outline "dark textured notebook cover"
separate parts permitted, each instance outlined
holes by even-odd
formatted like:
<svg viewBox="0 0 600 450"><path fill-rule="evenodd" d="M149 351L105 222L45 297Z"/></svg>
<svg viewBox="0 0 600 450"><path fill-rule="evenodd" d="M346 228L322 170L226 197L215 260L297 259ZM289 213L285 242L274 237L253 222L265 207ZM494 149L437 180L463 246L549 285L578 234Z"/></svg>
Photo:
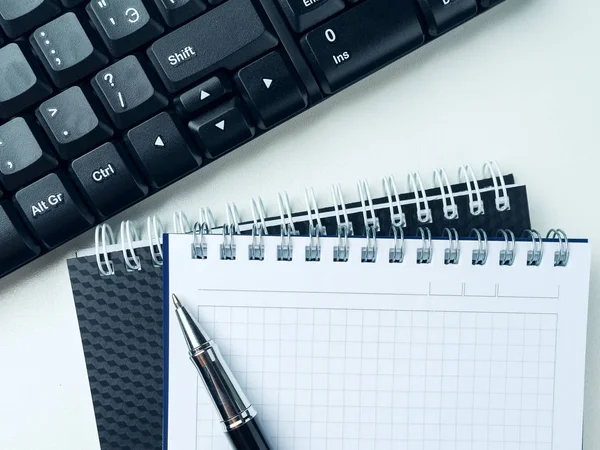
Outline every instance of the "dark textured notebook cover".
<svg viewBox="0 0 600 450"><path fill-rule="evenodd" d="M130 272L124 271L123 255L115 253L111 257L117 269L114 277L100 277L95 257L71 259L68 264L99 435L102 449L109 450L161 449L162 433L163 348L162 343L162 269L145 263L142 271ZM141 248L137 253L143 261L151 261L150 250Z"/></svg>
<svg viewBox="0 0 600 450"><path fill-rule="evenodd" d="M71 259L68 264L83 345L101 446L103 450L131 449L158 450L162 448L163 391L162 280L162 268L152 267L149 249L141 249L136 251L142 261L142 271L127 272L121 253L112 253L111 258L115 265L115 276L100 277L94 256ZM531 226L525 186L508 190L512 209L502 212L496 211L494 191L482 194L486 215L473 216L469 213L467 197L457 199L459 219L448 222L444 217L440 201L430 202L434 223L428 224L434 236L440 236L445 226L455 227L461 236L467 236L473 227L482 227L493 237L497 228L509 228L518 236ZM405 232L407 236L414 235L418 225L414 219L415 207L404 207L408 223ZM381 236L387 235L391 223L389 209L377 211L381 227ZM349 217L358 235L364 229L363 216L359 213ZM335 219L325 219L324 224L330 234L335 232ZM296 227L304 235L309 228L305 223ZM453 186L455 193L465 189L465 184ZM480 187L491 186L491 180L480 181ZM439 195L439 189L427 190L427 195ZM515 182L511 175L504 178L508 184ZM401 199L413 198L413 195L402 195ZM377 199L374 203L382 203L388 199ZM274 228L270 232L278 234L280 229ZM347 207L360 206L358 202Z"/></svg>

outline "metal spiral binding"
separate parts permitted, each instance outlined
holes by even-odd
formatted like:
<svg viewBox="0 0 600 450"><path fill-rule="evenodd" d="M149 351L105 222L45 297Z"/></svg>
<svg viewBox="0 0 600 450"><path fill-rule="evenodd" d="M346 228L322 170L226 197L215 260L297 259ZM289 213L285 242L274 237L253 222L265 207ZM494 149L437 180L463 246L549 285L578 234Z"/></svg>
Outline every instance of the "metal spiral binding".
<svg viewBox="0 0 600 450"><path fill-rule="evenodd" d="M211 209L208 207L201 207L199 211L199 223L202 224L206 224L209 230L213 230L216 226L216 222L213 214Z"/></svg>
<svg viewBox="0 0 600 450"><path fill-rule="evenodd" d="M550 229L547 235L547 238L559 240L559 248L554 254L554 266L559 267L564 267L567 265L569 258L568 237L564 231L560 229Z"/></svg>
<svg viewBox="0 0 600 450"><path fill-rule="evenodd" d="M354 228L352 223L349 219L345 202L343 196L341 185L337 184L332 186L331 188L333 204L336 217L338 236L340 235L340 228L344 227L346 231L346 237L354 235Z"/></svg>
<svg viewBox="0 0 600 450"><path fill-rule="evenodd" d="M460 244L458 232L455 228L445 228L443 232L448 235L449 243L449 247L445 249L444 254L444 265L459 264L460 252L459 244Z"/></svg>
<svg viewBox="0 0 600 450"><path fill-rule="evenodd" d="M417 227L417 233L420 234L422 241L422 246L417 249L417 264L427 264L431 263L432 257L432 241L431 232L428 227Z"/></svg>
<svg viewBox="0 0 600 450"><path fill-rule="evenodd" d="M424 224L432 222L432 212L428 202L428 198L420 175L416 172L408 174L408 184L415 196L417 211L417 217L419 222ZM421 197L419 197L419 190L421 193ZM420 206L422 202L423 206Z"/></svg>
<svg viewBox="0 0 600 450"><path fill-rule="evenodd" d="M149 237L149 247L151 254L152 259L154 267L160 267L163 265L164 257L163 258L162 242L161 238L163 233L163 228L161 223L159 219L155 216L147 218L147 233Z"/></svg>
<svg viewBox="0 0 600 450"><path fill-rule="evenodd" d="M444 217L448 220L454 220L459 218L458 210L450 182L446 172L444 169L436 169L433 174L434 182L440 189L442 200Z"/></svg>
<svg viewBox="0 0 600 450"><path fill-rule="evenodd" d="M295 227L294 221L292 216L291 207L290 201L287 192L280 193L278 195L278 205L282 224L288 227L290 235L294 236L299 234Z"/></svg>
<svg viewBox="0 0 600 450"><path fill-rule="evenodd" d="M527 253L527 266L540 266L543 256L543 245L542 238L539 232L533 229L531 230L525 230L522 235L522 237L531 237L533 246Z"/></svg>
<svg viewBox="0 0 600 450"><path fill-rule="evenodd" d="M100 276L105 277L114 275L115 271L114 265L108 256L107 246L115 244L115 237L112 228L107 224L102 224L104 225L97 226L95 230L95 252L96 262L99 270Z"/></svg>
<svg viewBox="0 0 600 450"><path fill-rule="evenodd" d="M497 162L493 160L485 163L483 169L484 176L489 173L493 183L495 194L495 199L496 209L501 212L510 210L510 199L508 195L506 185L499 166Z"/></svg>
<svg viewBox="0 0 600 450"><path fill-rule="evenodd" d="M223 236L223 241L220 247L220 256L221 260L236 260L236 246L234 240L234 234L240 234L239 222L240 224L239 212L236 205L233 203L228 203L226 206L227 224L224 224L222 228Z"/></svg>
<svg viewBox="0 0 600 450"><path fill-rule="evenodd" d="M205 241L205 236L210 233L210 229L207 223L205 222L201 224L198 221L193 228L192 258L193 259L206 259L208 251L206 242Z"/></svg>
<svg viewBox="0 0 600 450"><path fill-rule="evenodd" d="M321 228L318 226L315 227L311 222L309 228L309 233L310 241L309 245L305 247L305 260L308 262L317 262L321 260L321 249L320 238Z"/></svg>
<svg viewBox="0 0 600 450"><path fill-rule="evenodd" d="M257 199L253 198L251 200L251 205L252 213L254 224L258 226L259 222L262 229L262 235L268 235L268 230L266 226L266 214L264 204L262 198L258 197Z"/></svg>
<svg viewBox="0 0 600 450"><path fill-rule="evenodd" d="M240 225L241 221L240 218L239 211L236 204L232 202L226 205L226 213L228 225L233 228L233 231L236 235L241 233L240 229Z"/></svg>
<svg viewBox="0 0 600 450"><path fill-rule="evenodd" d="M142 269L141 260L137 255L134 248L133 242L139 240L139 236L136 229L132 228L131 221L128 220L121 223L120 232L123 258L126 265L126 270L129 272L138 271Z"/></svg>
<svg viewBox="0 0 600 450"><path fill-rule="evenodd" d="M320 213L317 202L315 196L314 189L305 189L305 199L308 216L309 227L311 226L319 230L319 234L325 236L327 235L326 227L322 223Z"/></svg>
<svg viewBox="0 0 600 450"><path fill-rule="evenodd" d="M334 262L347 262L349 258L349 230L347 224L338 225L337 238L338 236L338 245L334 247L334 253L333 258Z"/></svg>
<svg viewBox="0 0 600 450"><path fill-rule="evenodd" d="M484 207L478 182L474 172L470 165L460 166L458 174L460 180L464 180L467 186L469 201L469 207L471 214L475 216L482 215L485 213ZM473 184L473 187L470 185Z"/></svg>
<svg viewBox="0 0 600 450"><path fill-rule="evenodd" d="M398 191L394 178L392 175L383 178L382 183L384 192L388 199L391 220L393 225L396 227L402 228L406 226L406 217L403 212ZM397 212L393 209L395 205Z"/></svg>
<svg viewBox="0 0 600 450"><path fill-rule="evenodd" d="M235 232L234 226L227 224L223 224L223 241L220 246L220 260L236 260L236 247L234 241L234 236Z"/></svg>
<svg viewBox="0 0 600 450"><path fill-rule="evenodd" d="M181 211L178 211L173 214L173 227L174 233L184 234L192 231L192 227L185 213Z"/></svg>
<svg viewBox="0 0 600 450"><path fill-rule="evenodd" d="M389 254L389 263L402 263L404 259L404 233L402 228L396 225L391 226L391 232L394 237L394 246L390 249ZM400 234L400 240L398 237Z"/></svg>
<svg viewBox="0 0 600 450"><path fill-rule="evenodd" d="M503 230L502 229L497 231L496 237L504 237L505 243L505 248L500 251L499 258L499 266L512 266L514 262L515 258L515 236L513 232L509 229Z"/></svg>
<svg viewBox="0 0 600 450"><path fill-rule="evenodd" d="M475 228L471 230L469 237L476 237L478 241L478 248L472 251L472 265L485 265L487 261L488 255L488 242L487 233L483 229L479 228L480 229Z"/></svg>
<svg viewBox="0 0 600 450"><path fill-rule="evenodd" d="M361 248L361 261L364 263L375 263L377 258L377 246L376 227L373 225L368 225L366 232L366 246Z"/></svg>
<svg viewBox="0 0 600 450"><path fill-rule="evenodd" d="M290 262L293 258L293 252L292 231L290 225L282 225L281 230L281 243L277 247L277 261L283 261Z"/></svg>
<svg viewBox="0 0 600 450"><path fill-rule="evenodd" d="M374 228L375 233L380 231L379 219L376 215L369 186L366 180L360 180L357 185L363 214L364 223L367 230L367 236L368 234L368 228L370 227Z"/></svg>
<svg viewBox="0 0 600 450"><path fill-rule="evenodd" d="M252 243L249 245L248 250L249 260L254 261L264 261L265 251L263 237L263 227L255 223L252 227Z"/></svg>

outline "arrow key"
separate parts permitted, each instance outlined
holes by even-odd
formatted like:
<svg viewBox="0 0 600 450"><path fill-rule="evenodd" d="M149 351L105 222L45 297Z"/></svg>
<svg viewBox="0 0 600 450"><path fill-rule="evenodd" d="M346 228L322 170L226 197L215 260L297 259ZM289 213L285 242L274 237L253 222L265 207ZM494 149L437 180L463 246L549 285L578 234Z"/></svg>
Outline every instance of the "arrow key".
<svg viewBox="0 0 600 450"><path fill-rule="evenodd" d="M38 120L46 132L60 156L64 159L70 159L96 147L110 138L114 132L108 125L108 119L104 116L95 112L88 100L89 96L86 96L80 87L73 87L44 102L37 110L36 115ZM100 112L100 107L95 109Z"/></svg>
<svg viewBox="0 0 600 450"><path fill-rule="evenodd" d="M277 52L272 52L238 71L235 81L240 90L252 113L256 118L260 128L267 129L303 110L307 107L307 97L295 75L289 69L281 55Z"/></svg>
<svg viewBox="0 0 600 450"><path fill-rule="evenodd" d="M175 105L180 115L188 117L207 106L227 96L232 92L232 88L230 82L224 77L217 75L203 82L179 96L175 101Z"/></svg>
<svg viewBox="0 0 600 450"><path fill-rule="evenodd" d="M201 163L201 158L193 153L183 131L170 113L163 112L129 131L126 137L126 142L134 159L142 169L144 174L154 188L161 188L173 182L199 167Z"/></svg>
<svg viewBox="0 0 600 450"><path fill-rule="evenodd" d="M241 101L234 99L190 122L188 126L197 142L205 151L208 158L216 158L244 143L253 137L255 133L255 129L242 110Z"/></svg>

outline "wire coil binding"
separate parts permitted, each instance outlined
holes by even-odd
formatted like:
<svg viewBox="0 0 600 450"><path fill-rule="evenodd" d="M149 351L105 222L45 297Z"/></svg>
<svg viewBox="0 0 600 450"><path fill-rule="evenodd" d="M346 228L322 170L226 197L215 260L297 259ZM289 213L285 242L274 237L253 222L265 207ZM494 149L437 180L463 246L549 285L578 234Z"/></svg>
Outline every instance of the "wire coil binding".
<svg viewBox="0 0 600 450"><path fill-rule="evenodd" d="M503 237L505 241L505 248L500 251L499 258L499 266L512 266L514 262L515 258L515 236L513 232L509 229L503 230L502 229L497 231L496 237Z"/></svg>
<svg viewBox="0 0 600 450"><path fill-rule="evenodd" d="M475 216L482 215L485 213L484 204L482 200L479 184L472 168L469 164L459 167L459 179L464 181L466 184L468 192L470 213Z"/></svg>
<svg viewBox="0 0 600 450"><path fill-rule="evenodd" d="M261 262L266 258L264 238L268 233L267 226L281 225L281 240L277 246L277 261L293 261L294 236L299 234L295 224L301 220L308 222L308 240L304 250L305 260L311 262L323 261L322 239L327 234L313 189L305 189L306 216L294 215L288 194L284 192L278 193L279 221L268 219L261 197L252 199L252 227L243 228L237 206L233 202L226 205L226 222L220 230L223 236L219 254L224 261L237 259L235 238L242 230L251 231L252 242L248 246L248 259ZM406 204L415 205L418 222L424 225L432 220L430 201L420 176L415 172L407 176L411 194L402 201L393 176L384 177L382 183L387 203L379 201L375 204L368 183L363 179L357 184L361 210L355 209L353 213L361 211L365 223L364 240L360 249L360 258L363 263L376 263L381 242L379 238L381 223L376 211L389 208L390 236L394 244L389 248L388 263L401 264L406 258L405 237L406 217L402 206ZM121 222L119 241L108 224L99 225L95 232L95 258L101 276L112 276L116 267L110 258L109 247L119 245L126 271L142 271L142 259L137 252L144 245L150 250L153 266L163 266L162 234L164 229L157 217L147 217L146 228L147 240L141 245L140 234L131 221ZM173 230L178 233L191 233L193 237L191 248L192 258L202 260L208 257L206 236L216 229L215 218L210 208L199 208L199 220L192 227L184 212L175 212L172 222ZM349 212L340 184L332 185L333 213L337 226L337 242L333 249L333 262L347 262L350 257L350 237L354 235L354 227L349 217ZM458 219L457 195L443 169L434 171L434 182L440 193L434 200L441 199L446 220ZM504 178L497 163L489 160L482 169L492 180L485 191L494 191L496 208L500 211L510 210L510 200ZM485 214L480 186L470 165L459 168L459 178L466 183L466 189L459 194L468 196L470 214L475 215ZM498 230L495 237L505 242L499 252L498 261L499 266L513 266L518 258L515 235L510 229ZM422 241L416 252L416 264L430 264L434 256L431 229L425 225L417 228L417 238ZM551 229L545 238L558 240L558 247L553 253L555 267L565 267L569 260L569 242L566 233L560 229ZM445 265L460 264L461 242L456 228L448 227L443 230L449 244L443 254ZM529 266L537 266L542 263L544 242L539 232L527 229L522 236L531 239L531 246L527 251L525 263ZM472 230L469 237L478 239L471 256L472 265L485 265L488 260L488 236L482 228Z"/></svg>
<svg viewBox="0 0 600 450"><path fill-rule="evenodd" d="M547 238L552 239L558 239L559 243L559 248L554 254L554 267L563 267L567 266L569 258L568 238L566 234L563 230L559 229L550 229L547 235Z"/></svg>
<svg viewBox="0 0 600 450"><path fill-rule="evenodd" d="M337 234L338 240L338 245L334 247L334 253L333 258L334 262L347 262L349 259L350 248L349 247L349 233L348 226L344 224L345 225L339 225Z"/></svg>
<svg viewBox="0 0 600 450"><path fill-rule="evenodd" d="M115 271L114 265L108 256L107 246L113 245L116 241L112 228L107 224L99 225L95 230L95 252L96 262L101 276L106 277L114 275Z"/></svg>
<svg viewBox="0 0 600 450"><path fill-rule="evenodd" d="M404 232L401 226L393 225L391 228L391 234L393 234L394 239L394 243L393 247L389 250L389 263L402 263L404 260Z"/></svg>
<svg viewBox="0 0 600 450"><path fill-rule="evenodd" d="M315 227L311 222L309 232L310 241L309 245L305 247L305 260L308 262L317 262L321 260L320 228L319 225Z"/></svg>
<svg viewBox="0 0 600 450"><path fill-rule="evenodd" d="M265 256L265 251L263 237L263 227L255 223L252 227L252 242L249 246L248 249L249 261L263 261Z"/></svg>
<svg viewBox="0 0 600 450"><path fill-rule="evenodd" d="M458 264L460 256L459 237L457 230L454 228L444 228L444 234L448 236L449 243L449 247L445 249L444 254L444 264L449 265Z"/></svg>
<svg viewBox="0 0 600 450"><path fill-rule="evenodd" d="M422 246L417 249L417 264L430 264L432 259L433 252L432 245L432 238L430 229L427 227L419 227L416 232L420 235L422 242Z"/></svg>
<svg viewBox="0 0 600 450"><path fill-rule="evenodd" d="M196 222L193 228L192 258L193 259L207 259L208 254L208 250L207 245L205 240L205 236L210 233L210 228L206 222L200 223L201 222Z"/></svg>
<svg viewBox="0 0 600 450"><path fill-rule="evenodd" d="M475 228L471 230L469 237L476 237L478 241L478 248L472 251L472 265L485 265L487 261L488 257L488 240L487 233L483 229L479 228L480 229Z"/></svg>
<svg viewBox="0 0 600 450"><path fill-rule="evenodd" d="M458 219L458 207L457 207L453 192L452 187L446 172L444 169L438 169L434 171L434 182L439 188L441 193L442 199L444 217L448 220L453 220Z"/></svg>
<svg viewBox="0 0 600 450"><path fill-rule="evenodd" d="M277 261L283 261L290 262L293 258L293 243L292 238L293 234L291 227L288 225L281 225L281 243L277 247Z"/></svg>
<svg viewBox="0 0 600 450"><path fill-rule="evenodd" d="M142 270L141 260L137 255L134 248L133 242L139 240L139 236L137 230L132 225L131 221L129 220L121 222L120 235L122 240L121 244L122 248L122 252L127 271L130 272Z"/></svg>
<svg viewBox="0 0 600 450"><path fill-rule="evenodd" d="M523 238L530 237L532 241L532 248L527 251L527 266L540 266L543 256L543 243L541 234L537 230L531 229L533 230L525 230L522 235Z"/></svg>

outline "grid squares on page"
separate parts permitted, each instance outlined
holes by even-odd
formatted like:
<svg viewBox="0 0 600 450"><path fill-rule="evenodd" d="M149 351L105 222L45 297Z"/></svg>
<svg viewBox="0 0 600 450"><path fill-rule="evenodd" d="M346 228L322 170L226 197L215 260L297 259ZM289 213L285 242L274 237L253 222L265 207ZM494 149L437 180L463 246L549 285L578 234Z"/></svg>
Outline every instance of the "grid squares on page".
<svg viewBox="0 0 600 450"><path fill-rule="evenodd" d="M553 415L557 317L549 314L513 314L461 312L395 311L234 307L200 307L198 313L202 324L218 345L242 388L259 413L267 439L279 450L298 449L437 449L551 449ZM225 450L229 448L210 398L199 383L198 402L197 449Z"/></svg>

